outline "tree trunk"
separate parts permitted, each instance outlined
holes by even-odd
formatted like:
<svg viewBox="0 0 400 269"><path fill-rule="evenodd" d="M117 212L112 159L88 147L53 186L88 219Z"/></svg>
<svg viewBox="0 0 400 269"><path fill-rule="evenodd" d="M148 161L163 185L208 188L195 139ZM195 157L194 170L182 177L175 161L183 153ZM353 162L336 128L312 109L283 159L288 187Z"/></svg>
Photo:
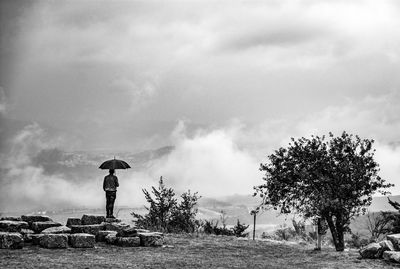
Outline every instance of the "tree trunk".
<svg viewBox="0 0 400 269"><path fill-rule="evenodd" d="M344 251L345 246L344 241L344 233L343 220L343 216L340 214L338 214L336 220L336 228L338 239L338 243L335 247L337 251Z"/></svg>
<svg viewBox="0 0 400 269"><path fill-rule="evenodd" d="M321 250L322 234L322 229L321 218L318 218L317 221L317 232L316 230L317 236L317 244L315 250Z"/></svg>
<svg viewBox="0 0 400 269"><path fill-rule="evenodd" d="M342 218L340 215L336 217L336 220L334 224L333 218L332 216L326 217L327 222L331 232L336 251L344 251L344 231L342 223Z"/></svg>

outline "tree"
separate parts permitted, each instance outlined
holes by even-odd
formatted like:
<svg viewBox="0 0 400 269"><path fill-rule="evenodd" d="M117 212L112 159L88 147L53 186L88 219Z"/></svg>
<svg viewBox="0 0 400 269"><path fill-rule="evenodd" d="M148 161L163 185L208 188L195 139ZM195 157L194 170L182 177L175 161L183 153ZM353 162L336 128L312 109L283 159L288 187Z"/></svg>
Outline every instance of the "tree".
<svg viewBox="0 0 400 269"><path fill-rule="evenodd" d="M371 239L374 240L378 240L381 236L390 232L393 227L393 223L397 218L396 214L392 212L370 212L367 214L367 218L366 222L367 228L371 235Z"/></svg>
<svg viewBox="0 0 400 269"><path fill-rule="evenodd" d="M173 188L167 188L164 184L163 178L160 177L158 188L152 187L152 192L153 196L145 189L142 190L146 200L150 205L149 207L145 207L149 212L143 216L134 212L130 214L136 219L134 221L137 227L142 228L167 232L186 232L190 233L195 231L200 224L195 218L198 211L196 207L198 199L202 198L196 192L192 194L189 190L181 195L182 201L178 204Z"/></svg>
<svg viewBox="0 0 400 269"><path fill-rule="evenodd" d="M281 213L289 213L295 211L307 218L322 218L327 223L332 235L336 250L344 251L344 233L349 231L350 220L356 216L365 213L366 207L370 205L372 200L371 195L378 192L384 195L388 193L384 189L393 186L378 176L379 166L374 159L373 140L363 139L344 132L337 138L330 132L328 137L313 136L309 139L303 137L296 140L292 138L287 148L281 147L268 157L268 162L261 165L260 170L265 172L264 184L255 187L255 195L259 194L263 199L263 205L268 205L276 209L280 208Z"/></svg>
<svg viewBox="0 0 400 269"><path fill-rule="evenodd" d="M400 233L400 203L393 201L388 198L388 200L389 204L397 210L397 212L391 212L391 214L387 215L387 219L388 217L391 221L390 230L391 233Z"/></svg>
<svg viewBox="0 0 400 269"><path fill-rule="evenodd" d="M196 207L198 199L202 196L198 196L198 192L191 194L190 190L181 195L182 201L177 206L173 208L172 213L171 220L169 226L173 229L179 231L183 231L189 233L196 231L196 227L200 225L199 221L196 220L195 217L198 211L197 207Z"/></svg>
<svg viewBox="0 0 400 269"><path fill-rule="evenodd" d="M132 211L132 215L137 218L136 225L144 227L151 227L158 230L166 231L172 213L172 209L176 206L177 202L175 198L174 199L175 193L172 188L166 188L163 182L162 176L160 177L159 184L158 188L152 187L152 192L154 196L154 200L149 192L145 189L142 190L145 196L146 201L151 205L145 208L150 212L146 215L142 216L133 212Z"/></svg>

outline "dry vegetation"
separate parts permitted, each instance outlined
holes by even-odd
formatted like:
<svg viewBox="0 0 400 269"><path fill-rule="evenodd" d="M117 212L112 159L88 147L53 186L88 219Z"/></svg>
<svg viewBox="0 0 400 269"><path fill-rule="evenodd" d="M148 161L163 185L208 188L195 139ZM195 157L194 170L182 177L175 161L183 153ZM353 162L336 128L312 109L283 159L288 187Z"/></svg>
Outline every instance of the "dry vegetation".
<svg viewBox="0 0 400 269"><path fill-rule="evenodd" d="M173 246L165 248L124 248L102 244L98 244L95 249L76 249L70 248L62 250L53 250L40 248L36 246L28 246L21 250L0 250L0 268L127 268L253 268L378 268L392 268L396 265L387 263L381 260L360 260L358 252L354 250L339 253L332 249L326 249L321 252L312 251L313 246L278 243L269 241L252 241L223 236L166 235L166 244Z"/></svg>

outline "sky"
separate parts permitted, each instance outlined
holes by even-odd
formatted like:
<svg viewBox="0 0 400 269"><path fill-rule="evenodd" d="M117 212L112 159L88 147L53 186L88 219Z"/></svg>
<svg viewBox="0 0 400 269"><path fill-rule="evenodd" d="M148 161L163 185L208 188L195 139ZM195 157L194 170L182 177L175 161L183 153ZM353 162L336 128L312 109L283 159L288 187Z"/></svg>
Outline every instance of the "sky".
<svg viewBox="0 0 400 269"><path fill-rule="evenodd" d="M27 142L16 138L30 130L33 143L42 147L58 147L65 150L104 151L137 151L175 144L176 149L154 174L162 173L210 193L214 192L191 180L194 171L199 179L216 176L222 185L232 182L231 193L245 191L261 181L257 165L276 149L287 144L289 138L346 131L375 140L376 155L383 177L399 186L393 189L393 194L400 194L400 33L400 2L393 0L315 1L120 1L1 1L0 120L19 122L20 132L8 139L4 127L0 137L9 144ZM27 146L26 151L36 148Z"/></svg>

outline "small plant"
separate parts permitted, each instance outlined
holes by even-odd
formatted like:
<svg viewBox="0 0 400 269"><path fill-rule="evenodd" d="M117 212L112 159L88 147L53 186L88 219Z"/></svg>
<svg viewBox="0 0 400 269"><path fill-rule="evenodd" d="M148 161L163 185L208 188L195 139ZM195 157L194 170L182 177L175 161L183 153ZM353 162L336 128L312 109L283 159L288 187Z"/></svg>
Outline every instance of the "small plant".
<svg viewBox="0 0 400 269"><path fill-rule="evenodd" d="M238 218L236 225L232 228L233 232L233 234L237 237L247 237L248 235L248 233L244 233L247 229L250 226L248 225L243 224L245 223L240 223L239 219Z"/></svg>
<svg viewBox="0 0 400 269"><path fill-rule="evenodd" d="M293 228L289 227L288 228L286 224L282 225L281 224L280 228L275 231L275 235L278 240L282 240L287 241L291 238L292 238L296 235L296 231Z"/></svg>

